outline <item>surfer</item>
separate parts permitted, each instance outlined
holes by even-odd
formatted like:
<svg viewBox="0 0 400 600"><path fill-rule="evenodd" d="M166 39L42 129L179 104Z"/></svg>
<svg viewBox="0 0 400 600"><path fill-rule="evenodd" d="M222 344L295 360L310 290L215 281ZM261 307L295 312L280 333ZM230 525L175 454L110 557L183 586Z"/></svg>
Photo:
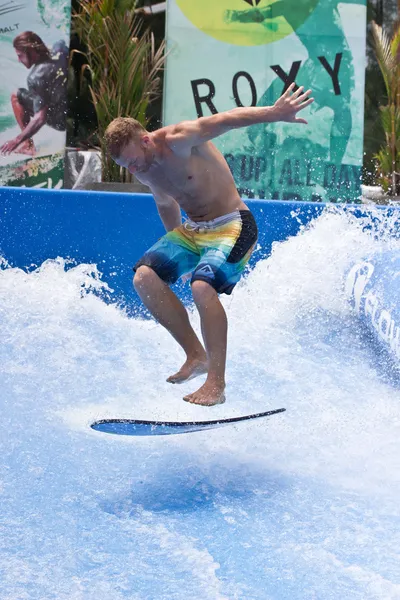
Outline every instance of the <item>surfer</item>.
<svg viewBox="0 0 400 600"><path fill-rule="evenodd" d="M242 275L257 240L257 228L255 220L245 203L241 200L228 164L210 140L231 130L257 124L281 121L307 124L306 120L296 115L312 103L311 92L301 87L293 94L294 83L271 107L241 107L211 116L164 127L154 132L148 132L134 119L120 117L111 122L105 133L106 147L113 160L150 188L167 233L151 247L134 266L134 287L150 313L168 330L185 352L187 358L181 368L166 380L172 383L181 383L203 373L207 373L206 382L197 390L183 398L190 403L206 406L222 403L225 399L225 373L227 338L227 316L218 296L223 293L230 294ZM186 309L169 287L181 277L187 277L190 272L193 298L200 315L204 347L191 326ZM182 225L181 208L189 216Z"/></svg>
<svg viewBox="0 0 400 600"><path fill-rule="evenodd" d="M66 92L68 61L68 48L63 40L58 41L50 51L39 36L35 32L25 31L17 36L13 42L18 61L30 70L27 80L27 88L19 88L11 97L11 102L14 114L21 131L15 138L8 141L0 147L0 154L7 155L15 152L32 156L36 154L36 149L32 138L45 124L58 131L66 131L67 96Z"/></svg>

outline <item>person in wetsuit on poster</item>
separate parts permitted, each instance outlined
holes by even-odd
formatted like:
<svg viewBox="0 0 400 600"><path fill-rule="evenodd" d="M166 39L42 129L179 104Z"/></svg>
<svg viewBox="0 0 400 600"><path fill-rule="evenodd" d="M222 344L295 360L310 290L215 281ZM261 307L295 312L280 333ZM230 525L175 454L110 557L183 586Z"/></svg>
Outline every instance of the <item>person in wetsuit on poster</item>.
<svg viewBox="0 0 400 600"><path fill-rule="evenodd" d="M66 91L68 60L68 49L64 41L58 41L50 51L38 35L28 30L16 36L13 43L18 59L30 72L27 79L27 88L20 88L11 95L11 102L16 120L21 130L19 135L3 144L0 148L0 154L7 155L15 152L32 156L36 154L36 149L32 138L45 124L59 131L65 131L66 125L67 97Z"/></svg>

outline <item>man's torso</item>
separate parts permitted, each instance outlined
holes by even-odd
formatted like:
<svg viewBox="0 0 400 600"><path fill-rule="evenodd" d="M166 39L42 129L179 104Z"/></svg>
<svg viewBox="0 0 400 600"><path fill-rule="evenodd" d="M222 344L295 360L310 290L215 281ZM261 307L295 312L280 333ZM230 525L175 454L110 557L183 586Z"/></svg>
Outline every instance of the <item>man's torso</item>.
<svg viewBox="0 0 400 600"><path fill-rule="evenodd" d="M237 210L243 210L247 208L241 199L236 188L231 172L223 156L211 142L207 142L192 148L190 155L186 157L175 154L165 142L163 130L160 130L153 135L158 136L163 149L162 160L151 166L149 170L144 173L137 173L136 177L151 188L155 188L174 198L191 219L199 221L204 220L210 220Z"/></svg>

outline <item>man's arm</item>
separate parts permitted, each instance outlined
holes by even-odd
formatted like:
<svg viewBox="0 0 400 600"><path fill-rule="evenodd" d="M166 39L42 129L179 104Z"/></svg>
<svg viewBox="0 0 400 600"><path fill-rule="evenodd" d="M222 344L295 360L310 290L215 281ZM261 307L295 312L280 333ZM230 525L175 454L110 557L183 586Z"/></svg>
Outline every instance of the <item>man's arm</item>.
<svg viewBox="0 0 400 600"><path fill-rule="evenodd" d="M27 125L16 138L7 142L1 146L0 151L3 154L9 154L12 152L21 144L26 140L30 138L37 133L46 122L48 107L46 106L37 112Z"/></svg>
<svg viewBox="0 0 400 600"><path fill-rule="evenodd" d="M315 99L310 98L311 90L304 92L302 86L292 95L295 84L293 83L272 107L249 107L237 108L208 117L203 117L193 121L183 122L169 128L165 139L167 144L177 153L185 153L194 146L202 144L231 130L262 123L283 122L308 124L305 119L297 117L297 113L311 104Z"/></svg>
<svg viewBox="0 0 400 600"><path fill-rule="evenodd" d="M151 186L151 190L156 203L157 209L162 222L167 232L170 231L182 224L181 210L178 203L171 197L155 186Z"/></svg>

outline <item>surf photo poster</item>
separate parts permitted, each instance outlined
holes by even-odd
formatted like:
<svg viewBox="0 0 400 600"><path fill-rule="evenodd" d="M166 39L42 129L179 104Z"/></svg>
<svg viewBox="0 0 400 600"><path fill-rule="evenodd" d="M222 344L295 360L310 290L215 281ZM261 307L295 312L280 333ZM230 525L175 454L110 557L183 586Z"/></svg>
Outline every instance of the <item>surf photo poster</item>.
<svg viewBox="0 0 400 600"><path fill-rule="evenodd" d="M2 83L0 87L0 185L55 188L62 188L64 175L64 157L66 138L67 85L71 11L71 0L0 0L0 75Z"/></svg>
<svg viewBox="0 0 400 600"><path fill-rule="evenodd" d="M271 106L291 83L311 89L315 102L300 115L308 121L308 125L282 123L262 124L232 131L214 140L228 162L241 195L250 198L310 201L356 202L360 196L361 172L363 153L364 79L366 56L366 0L193 0L167 0L167 56L163 119L165 125L209 115L243 106Z"/></svg>

